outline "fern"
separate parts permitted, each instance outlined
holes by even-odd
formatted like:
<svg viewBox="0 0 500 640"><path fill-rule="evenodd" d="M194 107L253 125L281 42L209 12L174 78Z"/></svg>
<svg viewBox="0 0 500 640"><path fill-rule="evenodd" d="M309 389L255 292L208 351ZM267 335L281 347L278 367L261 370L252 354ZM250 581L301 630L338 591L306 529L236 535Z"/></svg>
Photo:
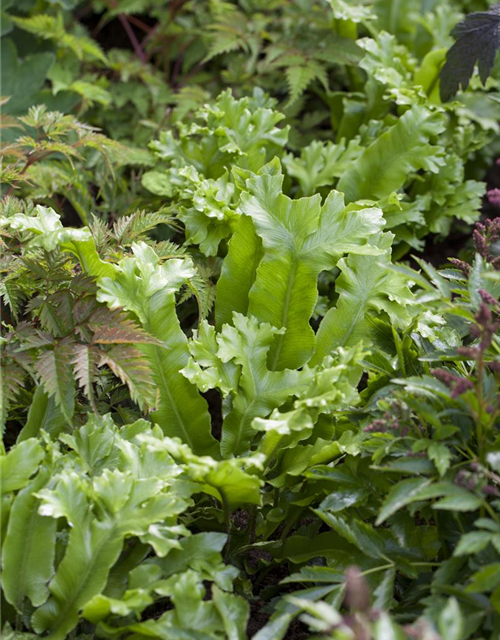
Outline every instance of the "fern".
<svg viewBox="0 0 500 640"><path fill-rule="evenodd" d="M154 390L155 386L151 369L147 360L141 352L133 346L120 344L120 347L112 347L108 350L104 352L100 352L99 366L107 365L116 376L128 387L132 400L138 404L141 408L147 407L154 407L156 402L156 398Z"/></svg>
<svg viewBox="0 0 500 640"><path fill-rule="evenodd" d="M213 4L212 11L216 22L206 25L207 33L208 51L203 60L205 63L220 55L240 50L245 52L249 52L248 42L247 44L248 21L245 15L234 6L226 2L217 2Z"/></svg>
<svg viewBox="0 0 500 640"><path fill-rule="evenodd" d="M93 387L97 377L98 370L97 368L103 353L100 349L91 345L79 344L74 347L72 362L75 378L79 386L83 391L93 410L97 413L97 408L95 403Z"/></svg>
<svg viewBox="0 0 500 640"><path fill-rule="evenodd" d="M92 344L158 344L158 340L147 333L133 321L125 316L120 310L110 310L106 308L100 307L91 314L86 322L88 326L94 333L92 339Z"/></svg>
<svg viewBox="0 0 500 640"><path fill-rule="evenodd" d="M10 283L9 281L0 283L0 295L2 298L4 303L9 307L14 320L18 319L21 306L24 296L19 286L14 282Z"/></svg>
<svg viewBox="0 0 500 640"><path fill-rule="evenodd" d="M75 383L72 368L73 351L72 345L62 341L54 344L53 348L42 353L37 359L35 366L35 370L38 377L45 390L49 395L54 397L57 405L60 409L68 423L71 424L75 407Z"/></svg>
<svg viewBox="0 0 500 640"><path fill-rule="evenodd" d="M108 171L113 174L113 162L118 151L124 151L120 145L99 133L92 127L82 124L74 116L48 111L45 104L30 108L26 116L18 118L18 124L26 134L15 137L15 141L3 149L6 162L4 174L6 182L10 184L7 195L11 194L16 189L37 187L46 187L50 196L59 191L65 194L68 184L74 182L66 167L57 162L54 173L55 181L48 184L47 173L33 171L33 166L57 154L63 155L69 165L69 171L74 173L74 160L82 161L82 149L94 149L99 152ZM80 196L72 199L86 224L88 212L85 205L88 205L89 199L82 195L83 188L80 183ZM28 132L32 127L39 133L35 138ZM45 192L42 197L48 197Z"/></svg>
<svg viewBox="0 0 500 640"><path fill-rule="evenodd" d="M210 278L211 273L209 269L204 269L199 266L194 276L187 281L186 287L179 300L179 305L194 296L197 302L200 321L206 319L209 315L215 302L216 292L215 287Z"/></svg>
<svg viewBox="0 0 500 640"><path fill-rule="evenodd" d="M164 259L177 258L186 256L187 252L187 248L183 246L177 244L171 241L165 240L166 241L155 242L151 242L151 245L157 255L158 255L160 259Z"/></svg>
<svg viewBox="0 0 500 640"><path fill-rule="evenodd" d="M14 400L24 387L25 373L24 369L16 362L6 356L2 349L0 380L0 435L3 437L5 425L9 414L9 410Z"/></svg>
<svg viewBox="0 0 500 640"><path fill-rule="evenodd" d="M208 52L203 61L207 62L219 55L236 51L241 49L248 50L244 42L241 37L241 32L228 26L222 25L211 25L210 28L214 33L210 39L210 43L208 47Z"/></svg>
<svg viewBox="0 0 500 640"><path fill-rule="evenodd" d="M130 215L122 217L113 224L111 233L118 243L123 246L130 246L133 242L144 237L151 230L162 224L173 225L174 221L171 215L161 212L150 213L145 211L140 211Z"/></svg>
<svg viewBox="0 0 500 640"><path fill-rule="evenodd" d="M91 221L89 225L89 229L96 245L97 250L103 250L107 245L112 235L110 230L108 226L104 220L95 216L93 216Z"/></svg>
<svg viewBox="0 0 500 640"><path fill-rule="evenodd" d="M44 39L55 41L58 46L63 49L65 48L70 50L80 59L97 60L106 63L107 59L100 46L93 40L84 36L76 36L67 32L65 29L61 12L56 17L43 14L39 14L28 17L11 17L12 21L21 29Z"/></svg>
<svg viewBox="0 0 500 640"><path fill-rule="evenodd" d="M328 89L328 81L325 67L320 62L309 60L304 60L302 64L295 64L287 67L285 71L290 94L288 105L291 105L299 98L313 80L317 79L321 82L325 89Z"/></svg>

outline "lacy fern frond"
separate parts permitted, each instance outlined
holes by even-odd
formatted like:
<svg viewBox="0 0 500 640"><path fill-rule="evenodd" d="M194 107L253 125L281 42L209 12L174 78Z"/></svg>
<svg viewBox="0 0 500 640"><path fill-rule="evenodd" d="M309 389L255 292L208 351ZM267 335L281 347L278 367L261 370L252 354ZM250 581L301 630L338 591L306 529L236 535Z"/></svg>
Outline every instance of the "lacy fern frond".
<svg viewBox="0 0 500 640"><path fill-rule="evenodd" d="M206 319L209 315L215 302L216 292L214 284L210 278L211 274L209 269L198 266L195 275L187 281L185 289L179 300L179 304L195 296L198 307L200 321Z"/></svg>
<svg viewBox="0 0 500 640"><path fill-rule="evenodd" d="M167 213L161 212L152 212L140 211L133 214L118 219L113 225L111 233L118 243L123 246L128 246L140 239L159 225L164 224L171 226L175 224L174 218Z"/></svg>

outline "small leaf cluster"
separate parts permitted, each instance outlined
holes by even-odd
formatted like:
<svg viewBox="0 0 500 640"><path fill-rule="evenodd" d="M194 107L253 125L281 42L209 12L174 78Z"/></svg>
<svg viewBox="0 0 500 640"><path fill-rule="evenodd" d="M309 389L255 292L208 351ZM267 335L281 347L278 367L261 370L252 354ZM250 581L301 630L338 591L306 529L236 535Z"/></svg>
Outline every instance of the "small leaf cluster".
<svg viewBox="0 0 500 640"><path fill-rule="evenodd" d="M79 122L74 116L48 111L45 105L38 105L30 108L26 116L14 117L8 115L3 119L2 126L8 133L13 133L15 137L2 148L1 155L4 163L0 175L0 183L3 188L5 197L17 194L20 189L24 196L39 201L57 202L63 194L77 212L84 223L88 222L87 211L92 201L88 194L90 187L88 182L77 177L81 167L77 167L75 163L84 164L83 151L93 150L101 156L107 175L112 174L112 161L123 149L119 144L105 137L94 128Z"/></svg>
<svg viewBox="0 0 500 640"><path fill-rule="evenodd" d="M430 103L408 70L395 83L392 76L383 77L378 70L382 60L391 59L393 64L402 55L392 35L381 34L378 40L363 39L366 55L359 64L377 79L390 100L397 91L405 95L399 118L389 116L374 127L367 124L358 129L344 129L345 136L334 142L316 140L301 148L299 156L285 149L294 131L272 102L257 90L251 98L236 99L227 91L195 112L193 123L188 126L181 122L177 126L177 136L168 130L149 145L156 160L155 168L142 174L142 185L157 197L158 206L170 202L172 211L185 226L186 240L208 256L216 255L221 242L232 238L241 210L241 194L248 171L258 172L274 155L281 158L286 175L285 193L293 197L320 194L325 198L333 187L344 193L347 203L364 199L383 209L388 228L395 232L399 255L423 247L423 238L430 232L444 235L449 232L453 219L457 218L469 223L475 221L485 190L484 185L475 179L464 180L467 160L474 152L470 136L477 125L455 125L455 137L450 139L449 128L456 116L457 105L447 106ZM409 70L417 71L413 63Z"/></svg>

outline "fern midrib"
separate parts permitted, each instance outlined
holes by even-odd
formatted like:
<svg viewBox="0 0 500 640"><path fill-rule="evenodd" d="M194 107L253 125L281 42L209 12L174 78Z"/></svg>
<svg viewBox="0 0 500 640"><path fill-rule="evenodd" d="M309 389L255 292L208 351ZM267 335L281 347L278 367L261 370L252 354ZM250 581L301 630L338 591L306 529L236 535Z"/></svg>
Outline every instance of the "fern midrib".
<svg viewBox="0 0 500 640"><path fill-rule="evenodd" d="M24 577L27 572L26 569L28 558L31 554L33 538L32 534L36 528L33 525L34 519L38 514L36 509L32 509L30 514L28 531L30 532L28 536L28 540L27 543L25 538L23 541L23 545L26 550L22 554L21 566L19 570L20 578L17 583L18 587L16 590L15 602L18 609L21 610L23 598L22 593L22 586L26 584Z"/></svg>
<svg viewBox="0 0 500 640"><path fill-rule="evenodd" d="M370 164L370 171L363 173L358 172L358 175L361 179L361 186L365 187L370 185L377 184L382 181L383 176L391 172L394 165L399 164L401 157L415 155L415 148L424 143L419 139L418 144L412 145L408 147L401 147L401 150L396 153L391 155L389 161L381 165L373 171L373 163ZM360 157L363 159L365 155L370 149L376 145L378 141L376 141L366 149L365 153ZM358 195L355 199L366 197L370 197L373 195L370 191L369 195L363 194ZM412 131L416 131L416 127L413 127ZM362 178L364 174L365 179Z"/></svg>
<svg viewBox="0 0 500 640"><path fill-rule="evenodd" d="M287 290L283 306L281 321L281 327L277 328L287 327L287 322L292 294L293 287L295 282L298 265L298 260L296 255L293 255L291 262L292 262L287 284ZM286 332L278 335L275 344L276 345L274 355L272 362L272 370L276 370L277 365L279 361L283 347L286 334Z"/></svg>
<svg viewBox="0 0 500 640"><path fill-rule="evenodd" d="M59 610L57 618L58 620L56 630L52 629L50 635L46 637L46 640L54 640L61 637L57 635L58 630L65 621L68 613L73 608L74 604L88 583L91 571L96 563L104 546L110 542L112 538L112 535L119 533L119 527L114 525L110 530L108 535L103 538L102 542L98 543L96 551L92 555L92 561L87 565L87 569L83 573L83 580L81 580L78 588L72 598L64 600L64 607ZM54 596L54 597L58 603L60 601ZM76 614L78 614L78 610L77 608Z"/></svg>
<svg viewBox="0 0 500 640"><path fill-rule="evenodd" d="M233 449L233 454L237 454L240 444L242 437L241 438L243 431L243 427L246 421L246 418L251 408L255 403L255 396L247 406L242 414L238 427Z"/></svg>
<svg viewBox="0 0 500 640"><path fill-rule="evenodd" d="M368 298L368 296L365 296L362 301L362 304L359 305L357 311L354 316L352 321L349 324L349 328L346 332L342 338L334 348L340 346L344 346L350 337L360 319L360 316L363 315L366 309ZM327 352L323 354L322 358L329 353L332 349L331 345L329 345ZM317 364L317 359L315 355L314 359L314 363ZM321 353L318 344L317 353ZM335 309L338 310L338 307Z"/></svg>
<svg viewBox="0 0 500 640"><path fill-rule="evenodd" d="M358 310L354 316L354 320L350 323L348 331L344 335L344 336L337 346L344 346L352 334L362 314L363 316L366 309L367 302L367 298L365 297L362 304L358 306Z"/></svg>
<svg viewBox="0 0 500 640"><path fill-rule="evenodd" d="M193 443L188 431L184 420L178 408L171 391L162 365L162 360L159 354L160 347L153 346L154 352L155 368L159 373L162 386L166 392L170 406L175 414L176 420L183 434L184 441L188 444L191 449L193 449ZM160 403L161 401L161 395L160 397Z"/></svg>
<svg viewBox="0 0 500 640"><path fill-rule="evenodd" d="M233 448L233 453L237 452L241 441L241 438L246 417L250 409L255 403L259 386L256 382L253 371L252 366L248 366L248 371L244 377L248 377L252 387L253 397L251 401L247 406L243 412L237 429L237 433Z"/></svg>

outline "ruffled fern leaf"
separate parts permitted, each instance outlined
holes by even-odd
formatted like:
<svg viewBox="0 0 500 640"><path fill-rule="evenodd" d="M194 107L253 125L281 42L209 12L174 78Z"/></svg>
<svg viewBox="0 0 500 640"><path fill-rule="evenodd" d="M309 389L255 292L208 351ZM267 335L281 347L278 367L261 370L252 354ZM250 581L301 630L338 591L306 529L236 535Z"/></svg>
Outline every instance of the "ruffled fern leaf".
<svg viewBox="0 0 500 640"><path fill-rule="evenodd" d="M120 272L113 278L100 278L98 282L99 288L98 299L113 308L120 307L134 313L145 330L162 342L162 346L151 344L140 345L140 351L146 358L152 372L154 381L151 385L158 393L156 410L153 414L154 421L159 424L167 435L180 438L194 450L203 454L216 453L218 444L211 434L209 416L205 400L193 391L193 387L180 372L189 360L186 336L182 330L175 309L175 294L195 273L192 262L189 258L170 260L163 264L158 263L159 259L151 247L143 243L135 243L133 247L134 256L122 260L119 266Z"/></svg>

